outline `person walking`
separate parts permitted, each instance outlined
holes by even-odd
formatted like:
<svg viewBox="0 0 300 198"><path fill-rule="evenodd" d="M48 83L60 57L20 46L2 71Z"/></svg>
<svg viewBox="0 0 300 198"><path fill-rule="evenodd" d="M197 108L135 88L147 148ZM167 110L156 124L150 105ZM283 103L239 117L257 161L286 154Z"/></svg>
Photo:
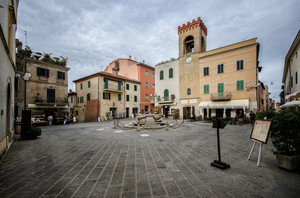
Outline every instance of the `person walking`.
<svg viewBox="0 0 300 198"><path fill-rule="evenodd" d="M70 120L70 124L73 124L73 115L71 113L69 120Z"/></svg>
<svg viewBox="0 0 300 198"><path fill-rule="evenodd" d="M65 115L63 124L65 125L67 121L67 116Z"/></svg>
<svg viewBox="0 0 300 198"><path fill-rule="evenodd" d="M242 126L243 125L243 121L244 115L243 111L241 109L239 116L238 115L239 119L239 125Z"/></svg>
<svg viewBox="0 0 300 198"><path fill-rule="evenodd" d="M251 124L254 124L255 118L255 113L252 112L254 111L250 111L250 120Z"/></svg>
<svg viewBox="0 0 300 198"><path fill-rule="evenodd" d="M50 115L48 117L48 121L50 127L52 125L53 117L54 116Z"/></svg>

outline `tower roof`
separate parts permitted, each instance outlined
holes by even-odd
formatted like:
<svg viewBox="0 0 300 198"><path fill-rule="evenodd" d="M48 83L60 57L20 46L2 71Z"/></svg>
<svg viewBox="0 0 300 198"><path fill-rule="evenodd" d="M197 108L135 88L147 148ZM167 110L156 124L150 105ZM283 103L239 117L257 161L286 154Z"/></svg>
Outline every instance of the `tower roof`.
<svg viewBox="0 0 300 198"><path fill-rule="evenodd" d="M188 29L195 28L193 27L201 26L206 35L207 35L207 28L199 16L197 19L197 22L194 18L192 21L192 23L188 22L186 23L188 24L183 24L182 26L178 26L178 34L179 34L186 31Z"/></svg>

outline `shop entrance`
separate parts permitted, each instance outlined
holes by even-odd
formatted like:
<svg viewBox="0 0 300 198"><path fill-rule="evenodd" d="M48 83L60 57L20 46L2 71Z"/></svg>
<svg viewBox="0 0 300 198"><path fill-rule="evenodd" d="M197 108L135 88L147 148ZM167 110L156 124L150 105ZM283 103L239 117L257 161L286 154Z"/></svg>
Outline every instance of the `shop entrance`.
<svg viewBox="0 0 300 198"><path fill-rule="evenodd" d="M110 108L110 112L111 112L113 118L116 118L117 114L117 108Z"/></svg>
<svg viewBox="0 0 300 198"><path fill-rule="evenodd" d="M194 106L192 107L183 107L183 119L189 119L193 117L195 117L195 107Z"/></svg>
<svg viewBox="0 0 300 198"><path fill-rule="evenodd" d="M134 116L135 118L138 114L138 108L132 108L132 113Z"/></svg>
<svg viewBox="0 0 300 198"><path fill-rule="evenodd" d="M170 106L164 106L163 111L164 116L165 114L165 118L168 118L169 110L170 110Z"/></svg>
<svg viewBox="0 0 300 198"><path fill-rule="evenodd" d="M225 109L216 109L216 117L223 118L224 110Z"/></svg>

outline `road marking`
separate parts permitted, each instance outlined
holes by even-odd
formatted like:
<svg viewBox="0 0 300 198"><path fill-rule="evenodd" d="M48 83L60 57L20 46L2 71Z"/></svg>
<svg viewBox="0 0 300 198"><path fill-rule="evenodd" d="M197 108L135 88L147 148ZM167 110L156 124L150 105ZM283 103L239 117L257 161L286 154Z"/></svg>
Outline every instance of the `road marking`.
<svg viewBox="0 0 300 198"><path fill-rule="evenodd" d="M148 134L142 134L139 136L144 137L148 137L150 135Z"/></svg>
<svg viewBox="0 0 300 198"><path fill-rule="evenodd" d="M96 130L100 130L98 131L103 130L105 130L101 128Z"/></svg>
<svg viewBox="0 0 300 198"><path fill-rule="evenodd" d="M120 133L124 131L122 131L113 131L116 133Z"/></svg>

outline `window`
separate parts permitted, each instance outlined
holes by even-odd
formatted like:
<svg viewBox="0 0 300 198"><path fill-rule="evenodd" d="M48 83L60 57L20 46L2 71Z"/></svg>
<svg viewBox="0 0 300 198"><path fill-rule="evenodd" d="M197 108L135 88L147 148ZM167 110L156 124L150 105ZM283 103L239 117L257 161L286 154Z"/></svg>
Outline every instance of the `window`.
<svg viewBox="0 0 300 198"><path fill-rule="evenodd" d="M168 101L169 99L169 93L168 89L165 89L164 92L164 101Z"/></svg>
<svg viewBox="0 0 300 198"><path fill-rule="evenodd" d="M239 80L238 82L237 80L237 90L244 90L244 81L243 80Z"/></svg>
<svg viewBox="0 0 300 198"><path fill-rule="evenodd" d="M47 77L48 79L49 75L49 69L46 69L37 67L37 76Z"/></svg>
<svg viewBox="0 0 300 198"><path fill-rule="evenodd" d="M209 74L209 67L205 67L204 70L204 76L208 76Z"/></svg>
<svg viewBox="0 0 300 198"><path fill-rule="evenodd" d="M88 81L88 88L90 88L90 81Z"/></svg>
<svg viewBox="0 0 300 198"><path fill-rule="evenodd" d="M155 89L155 84L154 85L153 83L152 88Z"/></svg>
<svg viewBox="0 0 300 198"><path fill-rule="evenodd" d="M219 64L218 67L218 71L219 75L220 73L224 73L223 68L224 67L223 64Z"/></svg>
<svg viewBox="0 0 300 198"><path fill-rule="evenodd" d="M87 101L90 101L90 93L88 93L87 96Z"/></svg>
<svg viewBox="0 0 300 198"><path fill-rule="evenodd" d="M146 101L147 100L149 99L149 95L147 93L145 96Z"/></svg>
<svg viewBox="0 0 300 198"><path fill-rule="evenodd" d="M218 83L218 96L219 98L223 98L224 96L224 83Z"/></svg>
<svg viewBox="0 0 300 198"><path fill-rule="evenodd" d="M81 102L80 101L78 96L77 99L77 103Z"/></svg>
<svg viewBox="0 0 300 198"><path fill-rule="evenodd" d="M189 87L187 90L187 95L191 95L191 89Z"/></svg>
<svg viewBox="0 0 300 198"><path fill-rule="evenodd" d="M137 91L137 85L134 85L134 91Z"/></svg>
<svg viewBox="0 0 300 198"><path fill-rule="evenodd" d="M162 69L160 72L160 80L163 80L164 78L164 73Z"/></svg>
<svg viewBox="0 0 300 198"><path fill-rule="evenodd" d="M108 89L108 80L106 79L104 79L104 84L105 82L104 89Z"/></svg>
<svg viewBox="0 0 300 198"><path fill-rule="evenodd" d="M173 69L171 67L169 70L169 78L173 78Z"/></svg>
<svg viewBox="0 0 300 198"><path fill-rule="evenodd" d="M111 96L110 97L110 93L104 93L103 91L103 99L110 100Z"/></svg>
<svg viewBox="0 0 300 198"><path fill-rule="evenodd" d="M145 87L148 88L148 82L145 82Z"/></svg>
<svg viewBox="0 0 300 198"><path fill-rule="evenodd" d="M291 87L293 87L293 78L292 76L290 80L291 82Z"/></svg>
<svg viewBox="0 0 300 198"><path fill-rule="evenodd" d="M137 102L137 96L134 96L134 102Z"/></svg>
<svg viewBox="0 0 300 198"><path fill-rule="evenodd" d="M121 87L122 83L120 82L118 82L118 90L121 91Z"/></svg>
<svg viewBox="0 0 300 198"><path fill-rule="evenodd" d="M82 82L80 85L81 90L83 87Z"/></svg>
<svg viewBox="0 0 300 198"><path fill-rule="evenodd" d="M118 94L118 101L121 101L121 94Z"/></svg>
<svg viewBox="0 0 300 198"><path fill-rule="evenodd" d="M55 89L47 89L47 103L55 103Z"/></svg>
<svg viewBox="0 0 300 198"><path fill-rule="evenodd" d="M155 73L152 73L152 77L155 78Z"/></svg>
<svg viewBox="0 0 300 198"><path fill-rule="evenodd" d="M243 63L244 61L243 60L239 60L238 62L237 60L237 70L243 70Z"/></svg>
<svg viewBox="0 0 300 198"><path fill-rule="evenodd" d="M295 75L295 84L298 84L298 72L296 72Z"/></svg>
<svg viewBox="0 0 300 198"><path fill-rule="evenodd" d="M63 72L57 71L57 79L65 80L65 72Z"/></svg>
<svg viewBox="0 0 300 198"><path fill-rule="evenodd" d="M204 85L204 94L209 94L209 85Z"/></svg>
<svg viewBox="0 0 300 198"><path fill-rule="evenodd" d="M84 101L84 99L82 95L80 98L80 103L83 103Z"/></svg>
<svg viewBox="0 0 300 198"><path fill-rule="evenodd" d="M126 95L126 101L129 102L130 100L130 96L128 95Z"/></svg>
<svg viewBox="0 0 300 198"><path fill-rule="evenodd" d="M148 76L148 71L145 71L145 76Z"/></svg>
<svg viewBox="0 0 300 198"><path fill-rule="evenodd" d="M129 84L126 84L126 90L129 90L130 89Z"/></svg>
<svg viewBox="0 0 300 198"><path fill-rule="evenodd" d="M73 97L69 98L71 99L71 103L73 103Z"/></svg>

